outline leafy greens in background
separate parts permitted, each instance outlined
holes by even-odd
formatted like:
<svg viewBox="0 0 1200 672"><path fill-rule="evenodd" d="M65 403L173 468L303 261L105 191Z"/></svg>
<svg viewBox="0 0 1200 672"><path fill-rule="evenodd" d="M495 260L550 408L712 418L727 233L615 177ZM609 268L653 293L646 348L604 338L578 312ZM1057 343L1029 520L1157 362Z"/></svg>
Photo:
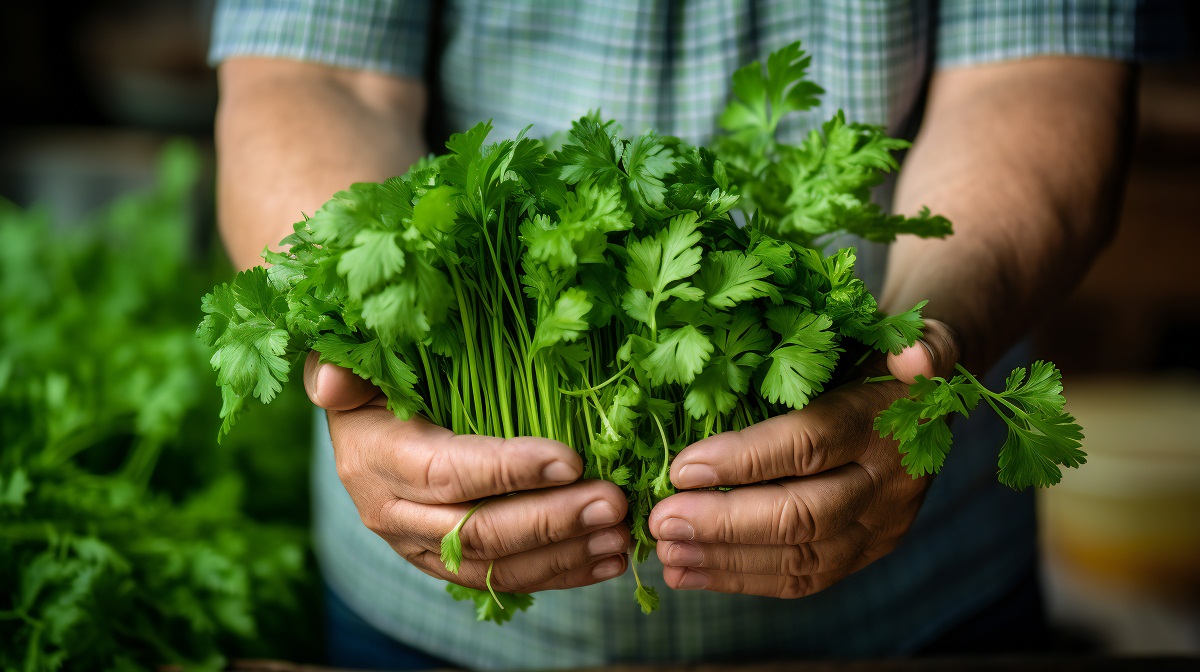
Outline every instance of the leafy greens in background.
<svg viewBox="0 0 1200 672"><path fill-rule="evenodd" d="M738 429L805 404L829 384L845 353L897 352L921 337L920 304L898 315L884 315L854 270L854 249L822 250L834 235L850 233L885 243L904 233L935 238L950 234L950 223L926 210L913 217L888 214L870 200L871 191L897 164L892 152L907 146L878 127L847 121L840 112L794 147L775 140L781 117L813 106L822 89L803 78L810 59L794 44L734 73L732 99L720 120L725 132L708 149L650 132L626 139L617 123L589 115L575 122L563 147L553 152L525 134L488 144L488 123L450 137L446 154L421 161L402 177L350 186L293 229L285 253L264 252L269 267L249 270L204 296L200 338L211 347L223 397L222 433L227 433L251 397L269 404L309 349L379 385L399 418L420 414L459 433L542 436L563 441L583 452L586 478L607 478L627 491L638 562L655 545L646 527L651 506L673 493L668 466L677 450L712 433ZM999 480L1014 487L1052 484L1060 478L1059 467L1082 463L1079 427L1064 413L1058 372L1039 362L1028 377L1015 372L1005 394L988 393L969 375L918 382L909 398L880 415L876 429L895 438L913 477L939 471L951 441L945 415L968 411L984 398L1012 428L999 462ZM474 601L480 618L503 622L530 601L451 585L454 598ZM443 542L442 559L452 571L460 561L459 524ZM639 581L634 595L646 613L657 607L657 594Z"/></svg>
<svg viewBox="0 0 1200 672"><path fill-rule="evenodd" d="M202 391L213 383L207 352L194 338L195 294L229 269L195 250L192 197L200 161L189 145L172 144L163 152L157 190L120 199L92 220L72 227L52 220L45 209L24 210L0 200L0 502L0 668L5 670L150 669L169 662L193 669L222 669L226 654L284 655L283 629L312 628L296 600L312 591L304 526L306 451L307 405L293 394L277 411L248 424L235 442L214 446L216 403ZM283 491L286 503L266 495Z"/></svg>

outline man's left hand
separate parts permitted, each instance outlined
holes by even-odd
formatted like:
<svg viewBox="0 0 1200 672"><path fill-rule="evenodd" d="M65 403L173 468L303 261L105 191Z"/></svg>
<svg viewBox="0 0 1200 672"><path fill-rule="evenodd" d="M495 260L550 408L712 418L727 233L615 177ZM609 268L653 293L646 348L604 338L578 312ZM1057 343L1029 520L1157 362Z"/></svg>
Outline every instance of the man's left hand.
<svg viewBox="0 0 1200 672"><path fill-rule="evenodd" d="M726 491L712 490L681 492L660 502L650 514L650 531L659 541L656 553L665 566L664 578L669 587L792 598L817 593L890 552L913 523L931 479L910 477L903 466L894 440L881 438L873 428L874 416L904 394L916 375L947 375L959 355L954 338L947 325L927 319L924 341L876 362L877 371L863 370L863 378L890 373L896 381L864 383L859 379L818 396L805 407L737 431L713 435L682 450L671 465L671 480L678 490L720 486L740 486Z"/></svg>

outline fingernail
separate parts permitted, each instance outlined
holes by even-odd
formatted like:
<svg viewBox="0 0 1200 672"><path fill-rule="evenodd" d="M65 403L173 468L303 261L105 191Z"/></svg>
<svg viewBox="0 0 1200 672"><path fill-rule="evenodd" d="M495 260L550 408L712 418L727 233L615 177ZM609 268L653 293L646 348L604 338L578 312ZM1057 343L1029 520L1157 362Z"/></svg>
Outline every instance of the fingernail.
<svg viewBox="0 0 1200 672"><path fill-rule="evenodd" d="M327 369L333 365L326 363L319 363L315 373L312 393L310 396L315 398L314 401L318 402L322 401L321 396L321 392L323 388L323 380L327 380L328 376Z"/></svg>
<svg viewBox="0 0 1200 672"><path fill-rule="evenodd" d="M694 544L684 542L672 544L667 555L667 565L683 567L696 567L703 564L704 556L702 551Z"/></svg>
<svg viewBox="0 0 1200 672"><path fill-rule="evenodd" d="M620 516L616 508L606 500L598 500L586 506L582 511L580 515L580 520L583 526L590 527L611 525L619 522Z"/></svg>
<svg viewBox="0 0 1200 672"><path fill-rule="evenodd" d="M667 541L687 541L693 539L695 535L694 529L687 521L676 518L669 518L660 525L658 538Z"/></svg>
<svg viewBox="0 0 1200 672"><path fill-rule="evenodd" d="M702 464L689 464L682 467L679 471L675 481L677 487L686 489L713 486L717 484L717 474L714 468L708 465Z"/></svg>
<svg viewBox="0 0 1200 672"><path fill-rule="evenodd" d="M922 339L918 339L917 342L924 347L929 356L931 362L936 361L934 354L931 347Z"/></svg>
<svg viewBox="0 0 1200 672"><path fill-rule="evenodd" d="M592 573L593 577L600 580L612 578L620 574L624 567L624 561L620 556L615 556L597 563L594 567Z"/></svg>
<svg viewBox="0 0 1200 672"><path fill-rule="evenodd" d="M609 531L606 531L592 535L589 539L587 545L587 550L590 556L598 557L623 551L626 545L623 536Z"/></svg>
<svg viewBox="0 0 1200 672"><path fill-rule="evenodd" d="M556 460L547 465L541 472L542 479L547 482L562 483L569 483L575 481L578 476L578 472L572 467L565 462Z"/></svg>
<svg viewBox="0 0 1200 672"><path fill-rule="evenodd" d="M688 570L681 579L677 588L687 590L701 589L706 587L709 582L709 577L702 573L692 570Z"/></svg>

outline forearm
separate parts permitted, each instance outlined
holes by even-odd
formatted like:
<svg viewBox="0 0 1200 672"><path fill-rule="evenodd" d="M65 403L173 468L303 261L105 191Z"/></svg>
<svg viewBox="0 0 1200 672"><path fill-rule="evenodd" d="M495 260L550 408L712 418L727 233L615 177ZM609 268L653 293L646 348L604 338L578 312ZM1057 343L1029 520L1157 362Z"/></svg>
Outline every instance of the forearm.
<svg viewBox="0 0 1200 672"><path fill-rule="evenodd" d="M291 232L293 223L310 214L336 192L358 181L380 181L400 174L427 151L422 134L426 100L425 87L418 81L278 59L247 58L230 60L220 67L221 100L216 125L218 208L219 227L227 251L239 270L261 263L260 253L265 246L276 248L279 241Z"/></svg>
<svg viewBox="0 0 1200 672"><path fill-rule="evenodd" d="M963 363L970 368L985 369L1028 328L1041 309L1068 293L1112 234L1119 197L1128 128L1133 116L1134 74L1128 65L1078 58L1047 58L942 71L934 76L923 126L905 163L896 189L895 210L914 214L923 204L953 221L955 234L944 240L903 239L893 246L881 304L890 312L900 311L923 299L930 300L923 314L947 322L957 333Z"/></svg>

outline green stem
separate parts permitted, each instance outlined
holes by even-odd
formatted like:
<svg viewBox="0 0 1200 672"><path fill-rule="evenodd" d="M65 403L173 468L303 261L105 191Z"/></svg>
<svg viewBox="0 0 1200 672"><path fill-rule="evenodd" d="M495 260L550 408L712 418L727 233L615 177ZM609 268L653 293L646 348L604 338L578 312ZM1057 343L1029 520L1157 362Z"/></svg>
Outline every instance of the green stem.
<svg viewBox="0 0 1200 672"><path fill-rule="evenodd" d="M492 585L491 579L494 566L494 560L489 563L485 581L486 586L494 601L501 610L505 609L504 605L499 599Z"/></svg>
<svg viewBox="0 0 1200 672"><path fill-rule="evenodd" d="M897 380L896 376L890 375L883 375L881 376L869 377L863 380L863 384L871 383L884 382Z"/></svg>
<svg viewBox="0 0 1200 672"><path fill-rule="evenodd" d="M630 369L632 365L632 361L624 366L615 374L605 381L596 385L587 388L576 390L567 390L562 388L558 388L560 393L572 396L582 396L600 390L616 381Z"/></svg>
<svg viewBox="0 0 1200 672"><path fill-rule="evenodd" d="M1011 410L1015 416L1020 416L1023 421L1027 420L1029 416L1026 412L1011 403L1001 395L993 392L981 383L966 369L960 364L956 363L954 367L972 383L973 383L996 412L1002 416L1006 416L996 405L995 401L998 401Z"/></svg>

